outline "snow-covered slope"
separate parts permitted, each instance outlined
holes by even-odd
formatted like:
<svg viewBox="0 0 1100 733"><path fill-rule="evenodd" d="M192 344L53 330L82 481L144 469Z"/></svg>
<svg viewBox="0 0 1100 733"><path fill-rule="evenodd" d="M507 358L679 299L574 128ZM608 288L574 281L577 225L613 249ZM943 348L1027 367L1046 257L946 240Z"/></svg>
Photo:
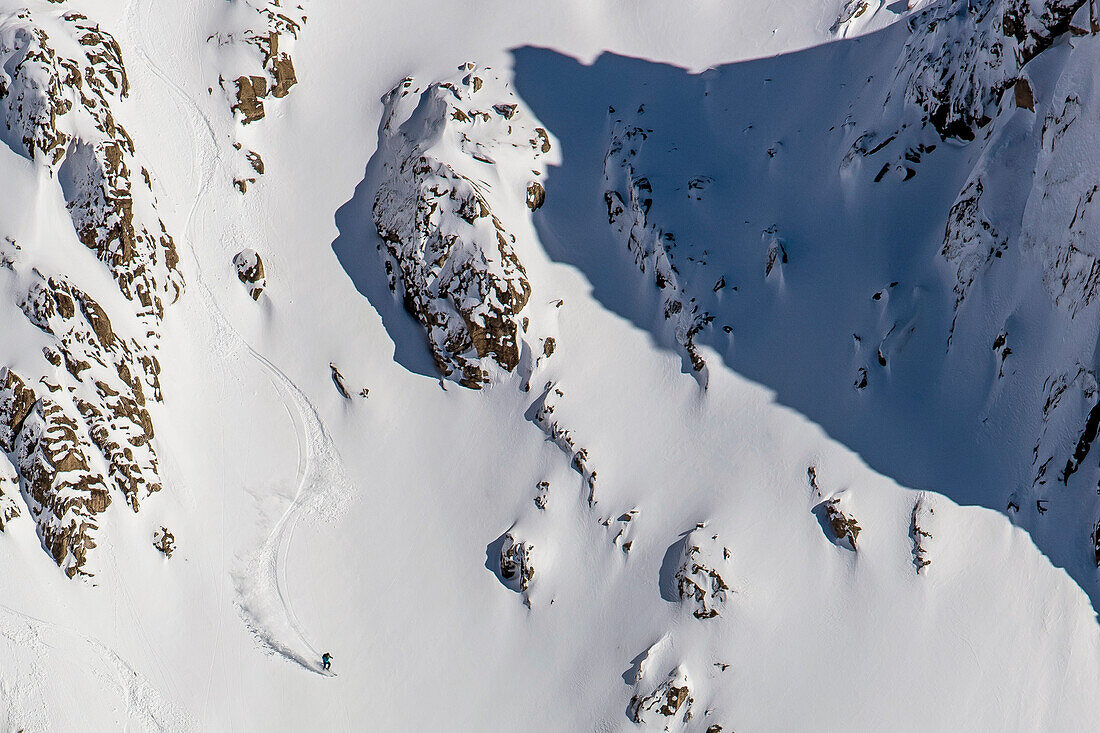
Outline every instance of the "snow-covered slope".
<svg viewBox="0 0 1100 733"><path fill-rule="evenodd" d="M1097 14L1078 0L891 3L830 0L743 4L618 0L484 3L225 0L0 1L0 169L0 450L0 726L5 730L994 730L1091 730L1099 718L1098 535L1096 242Z"/></svg>

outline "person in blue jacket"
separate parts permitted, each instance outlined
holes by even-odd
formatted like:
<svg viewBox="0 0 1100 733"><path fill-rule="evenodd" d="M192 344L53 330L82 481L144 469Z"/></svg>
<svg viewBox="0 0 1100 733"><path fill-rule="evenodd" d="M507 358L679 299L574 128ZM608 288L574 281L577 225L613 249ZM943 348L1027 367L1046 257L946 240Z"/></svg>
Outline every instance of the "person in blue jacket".
<svg viewBox="0 0 1100 733"><path fill-rule="evenodd" d="M322 656L322 668L327 671L331 669L331 662L333 658L331 654L326 651Z"/></svg>

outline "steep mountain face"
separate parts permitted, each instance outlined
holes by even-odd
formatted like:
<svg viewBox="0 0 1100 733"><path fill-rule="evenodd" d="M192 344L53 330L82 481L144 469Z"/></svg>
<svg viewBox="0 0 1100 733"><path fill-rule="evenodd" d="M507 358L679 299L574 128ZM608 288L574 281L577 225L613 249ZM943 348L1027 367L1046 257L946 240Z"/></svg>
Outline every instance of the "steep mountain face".
<svg viewBox="0 0 1100 733"><path fill-rule="evenodd" d="M1099 19L1091 2L813 0L669 6L665 0L447 3L111 0L0 0L0 325L0 728L7 730L554 730L727 732L734 730L1089 730L1098 717L1100 517L1097 258Z"/></svg>
<svg viewBox="0 0 1100 733"><path fill-rule="evenodd" d="M16 303L26 320L41 332L38 363L22 354L20 372L4 366L2 447L19 479L19 500L12 485L7 486L4 514L13 519L25 505L45 548L68 575L91 574L85 567L98 527L97 518L116 496L137 512L141 501L161 489L149 406L161 399L157 342L165 306L178 298L182 286L174 243L157 213L151 173L140 163L132 140L112 110L130 91L125 68L116 40L81 13L49 14L20 10L5 17L0 33L5 76L0 83L0 107L6 121L8 147L37 166L64 198L77 239L92 252L111 276L121 298L112 298L113 315L77 284L79 273L45 270L15 238L8 237L3 261L8 283L22 294Z"/></svg>
<svg viewBox="0 0 1100 733"><path fill-rule="evenodd" d="M1096 187L1095 156L1084 144L1096 134L1088 113L1096 51L1092 9L1083 4L928 3L882 33L773 60L723 67L694 75L609 56L586 68L532 50L520 55L518 90L574 156L547 178L547 207L535 217L541 234L557 232L580 218L607 251L638 266L637 287L657 285L657 298L637 297L608 271L607 259L550 238L551 255L585 270L605 304L683 353L685 370L706 374L709 348L730 366L777 390L780 400L813 417L880 469L914 486L933 489L1007 513L1096 598L1094 542L1100 509L1095 490L1100 474L1086 459L1097 431L1095 268L1090 213ZM545 87L536 77L542 67L554 68L566 87L587 90L581 100ZM642 77L650 69L645 89L617 81ZM603 129L602 150L591 141ZM852 66L868 71L852 80Z"/></svg>
<svg viewBox="0 0 1100 733"><path fill-rule="evenodd" d="M1005 500L1004 510L1014 514L1024 510L1028 524L1049 511L1051 503L1062 504L1052 524L1073 525L1072 556L1087 558L1100 510L1092 490L1100 475L1092 469L1071 487L1070 479L1082 466L1096 433L1095 345L1100 337L1100 324L1092 307L1097 283L1097 233L1090 214L1097 185L1095 158L1082 143L1098 131L1081 111L1089 104L1095 84L1095 35L1100 32L1092 3L992 4L949 17L952 5L924 11L910 22L918 37L908 45L902 68L917 69L909 74L906 99L919 105L941 137L975 141L980 148L948 215L941 254L954 275L955 312L949 346L957 331L966 330L985 341L998 360L994 404L1023 403L1027 391L1042 395L1042 407L1023 416L1027 438L1033 440L1029 473ZM1030 333L1020 321L1044 307L1050 310L1042 333ZM966 46L943 30L964 17ZM980 301L972 306L965 299L977 290ZM1082 514L1087 518L1087 528L1070 518ZM1061 492L1047 487L1057 482L1068 487Z"/></svg>

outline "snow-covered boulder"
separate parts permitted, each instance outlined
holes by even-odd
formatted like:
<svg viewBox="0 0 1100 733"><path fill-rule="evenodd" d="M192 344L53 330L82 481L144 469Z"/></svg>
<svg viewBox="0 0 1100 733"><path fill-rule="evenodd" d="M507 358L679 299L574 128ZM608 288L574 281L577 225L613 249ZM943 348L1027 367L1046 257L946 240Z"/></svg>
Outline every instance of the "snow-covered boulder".
<svg viewBox="0 0 1100 733"><path fill-rule="evenodd" d="M849 508L847 494L843 492L839 495L831 498L823 503L823 511L837 543L847 547L852 550L857 550L857 539L862 529Z"/></svg>
<svg viewBox="0 0 1100 733"><path fill-rule="evenodd" d="M680 562L675 573L677 591L682 603L689 607L696 618L704 619L718 616L731 591L727 581L722 573L729 574L728 568L730 557L730 551L721 545L716 534L711 533L700 527L686 536Z"/></svg>
<svg viewBox="0 0 1100 733"><path fill-rule="evenodd" d="M499 564L501 576L515 590L522 592L527 590L535 574L535 569L532 556L535 548L529 543L515 538L510 531L504 536L500 551Z"/></svg>
<svg viewBox="0 0 1100 733"><path fill-rule="evenodd" d="M531 185L531 175L542 175L542 157L551 150L548 136L495 72L466 63L455 78L421 87L408 78L387 94L380 142L381 180L373 209L374 220L383 242L391 291L400 288L405 307L424 327L432 354L441 374L473 389L490 380L489 362L510 373L518 366L532 322L522 314L533 292L511 223L521 224L542 199Z"/></svg>
<svg viewBox="0 0 1100 733"><path fill-rule="evenodd" d="M668 676L647 693L637 693L632 697L629 707L629 714L632 722L661 726L667 731L683 729L693 716L693 699L690 680L684 666L679 666L669 672Z"/></svg>

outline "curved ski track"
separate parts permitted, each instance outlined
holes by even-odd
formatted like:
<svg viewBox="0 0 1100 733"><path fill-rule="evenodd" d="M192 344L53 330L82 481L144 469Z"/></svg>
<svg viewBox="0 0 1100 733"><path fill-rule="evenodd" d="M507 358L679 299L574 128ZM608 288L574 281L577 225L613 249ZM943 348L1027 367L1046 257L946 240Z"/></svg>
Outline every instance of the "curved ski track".
<svg viewBox="0 0 1100 733"><path fill-rule="evenodd" d="M230 323L204 280L199 258L191 235L195 215L208 193L222 160L213 126L193 98L154 62L144 46L141 17L151 12L152 0L133 0L126 11L131 38L135 50L149 69L182 103L198 137L207 136L210 145L201 147L194 143L205 171L186 220L183 236L192 260L196 279L190 286L197 287L213 321L216 347L228 347L224 351L243 350L259 364L280 393L294 424L299 453L295 497L243 571L236 575L238 603L246 624L259 641L272 651L312 671L320 672L319 653L307 639L293 610L287 586L286 561L296 525L303 513L330 519L337 515L350 493L351 485L343 469L340 457L315 408L299 387L280 369L252 347ZM277 603L283 619L272 618L272 603ZM280 641L277 626L294 638Z"/></svg>

